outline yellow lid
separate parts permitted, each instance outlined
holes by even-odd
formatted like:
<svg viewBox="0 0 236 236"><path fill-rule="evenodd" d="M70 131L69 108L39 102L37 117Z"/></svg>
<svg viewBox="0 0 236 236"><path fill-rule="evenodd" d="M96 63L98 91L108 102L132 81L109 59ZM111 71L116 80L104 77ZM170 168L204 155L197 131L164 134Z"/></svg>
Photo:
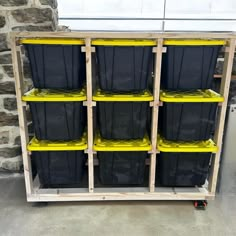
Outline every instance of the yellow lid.
<svg viewBox="0 0 236 236"><path fill-rule="evenodd" d="M150 151L151 149L151 143L149 139L147 133L143 139L123 140L118 140L104 139L101 137L99 132L97 132L96 135L93 148L94 148L95 151Z"/></svg>
<svg viewBox="0 0 236 236"><path fill-rule="evenodd" d="M185 142L177 141L169 141L165 139L162 137L158 136L157 145L157 149L162 152L217 152L218 149L215 143L210 139L206 141Z"/></svg>
<svg viewBox="0 0 236 236"><path fill-rule="evenodd" d="M110 101L119 102L134 102L149 101L153 101L153 96L150 91L146 90L142 92L136 93L130 93L116 94L103 91L100 89L98 89L93 97L94 102L95 101L112 102Z"/></svg>
<svg viewBox="0 0 236 236"><path fill-rule="evenodd" d="M193 39L166 39L168 40L164 40L164 45L183 46L204 46L225 45L226 43L226 41L222 40L213 40Z"/></svg>
<svg viewBox="0 0 236 236"><path fill-rule="evenodd" d="M33 137L27 146L27 150L30 151L70 151L83 150L87 149L87 137L86 133L84 133L81 139L77 140L69 141L53 141L43 140L39 140L35 137Z"/></svg>
<svg viewBox="0 0 236 236"><path fill-rule="evenodd" d="M86 96L85 89L79 90L74 90L70 91L66 90L61 90L41 89L37 89L35 88L27 92L22 96L22 100L24 101L31 102L60 102L79 101L84 101L86 100Z"/></svg>
<svg viewBox="0 0 236 236"><path fill-rule="evenodd" d="M217 93L212 90L208 89L209 90L199 90L192 92L194 91L183 91L185 92L177 91L166 91L164 90L160 92L160 100L164 102L178 103L182 102L197 103L202 102L200 103L209 102L222 102L225 100L224 99L221 95Z"/></svg>
<svg viewBox="0 0 236 236"><path fill-rule="evenodd" d="M84 45L85 43L86 42L82 39L78 39L64 38L23 38L25 39L21 39L20 42L22 44L37 44L54 45Z"/></svg>
<svg viewBox="0 0 236 236"><path fill-rule="evenodd" d="M157 45L156 41L152 40L142 40L124 39L94 39L96 40L92 40L92 45L101 46L155 46Z"/></svg>

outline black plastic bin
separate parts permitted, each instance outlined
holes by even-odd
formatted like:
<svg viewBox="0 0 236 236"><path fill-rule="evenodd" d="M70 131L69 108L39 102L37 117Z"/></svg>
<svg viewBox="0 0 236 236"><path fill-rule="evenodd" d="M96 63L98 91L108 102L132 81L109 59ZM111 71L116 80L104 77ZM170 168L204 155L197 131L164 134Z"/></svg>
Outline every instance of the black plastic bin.
<svg viewBox="0 0 236 236"><path fill-rule="evenodd" d="M157 175L160 180L160 184L163 186L177 187L180 186L186 187L195 186L202 186L205 182L208 174L211 155L211 153L172 153L162 152L158 158L158 170ZM158 183L158 178L157 181Z"/></svg>
<svg viewBox="0 0 236 236"><path fill-rule="evenodd" d="M25 44L30 63L31 70L33 83L35 88L60 89L80 89L83 85L85 81L86 76L85 63L85 53L81 52L81 45L63 45Z"/></svg>
<svg viewBox="0 0 236 236"><path fill-rule="evenodd" d="M44 187L55 187L63 185L71 185L78 184L81 182L84 171L85 162L85 158L84 151L42 151L40 152L32 152L36 163L36 167L40 182Z"/></svg>
<svg viewBox="0 0 236 236"><path fill-rule="evenodd" d="M99 85L101 89L105 91L116 92L128 92L141 91L147 89L148 84L148 80L152 75L152 68L153 56L152 49L155 45L155 41L148 41L150 45L144 46L137 46L135 41L130 44L129 40L127 45L121 46L118 40L117 46L113 45L113 41L106 41L105 44L107 45L102 45L103 41L99 46L96 39L92 44L96 45L96 52L98 67L98 73Z"/></svg>
<svg viewBox="0 0 236 236"><path fill-rule="evenodd" d="M40 140L48 140L55 141L62 140L67 141L76 139L80 139L83 133L85 127L86 121L86 109L81 102L29 102L33 123L36 138Z"/></svg>
<svg viewBox="0 0 236 236"><path fill-rule="evenodd" d="M163 54L162 70L161 85L163 89L178 90L201 89L205 89L212 88L213 81L213 77L216 65L217 59L221 45L205 45L201 46L193 45L195 46L173 45L166 45L167 49L167 52ZM218 44L225 44L222 41Z"/></svg>
<svg viewBox="0 0 236 236"><path fill-rule="evenodd" d="M98 152L99 166L100 180L102 184L107 185L138 185L144 183L145 167L145 160L147 156L147 152L133 152L119 151L114 152Z"/></svg>
<svg viewBox="0 0 236 236"><path fill-rule="evenodd" d="M98 102L98 122L101 134L102 137L106 139L138 139L143 138L146 132L147 128L147 115L149 107L148 102Z"/></svg>
<svg viewBox="0 0 236 236"><path fill-rule="evenodd" d="M160 123L159 127L161 135L167 140L176 141L191 141L206 140L210 138L214 130L214 126L216 117L216 113L218 104L216 103L165 103L160 109Z"/></svg>

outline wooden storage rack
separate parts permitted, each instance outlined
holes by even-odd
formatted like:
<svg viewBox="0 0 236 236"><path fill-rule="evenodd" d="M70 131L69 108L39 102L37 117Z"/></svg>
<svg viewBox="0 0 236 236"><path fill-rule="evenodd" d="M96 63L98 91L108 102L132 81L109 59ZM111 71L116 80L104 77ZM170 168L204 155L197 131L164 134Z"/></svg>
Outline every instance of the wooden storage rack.
<svg viewBox="0 0 236 236"><path fill-rule="evenodd" d="M227 104L235 47L236 34L227 33L184 33L180 32L176 33L154 33L149 32L145 33L137 32L22 32L11 34L12 39L11 44L15 79L15 83L17 100L19 117L21 140L24 169L26 191L27 195L27 201L32 202L67 201L93 201L116 200L209 200L215 197L218 172L220 163L222 141ZM29 151L27 151L27 145L29 141L26 113L26 104L22 99L24 92L22 63L21 58L21 46L19 42L23 38L78 38L85 39L85 45L83 48L86 54L87 86L87 101L83 104L87 106L87 129L87 141L88 147L86 151L88 155L88 188L73 188L45 189L41 188L37 176L33 181L31 166L31 156ZM156 162L157 146L158 113L161 102L159 102L162 55L166 49L163 45L163 39L222 39L227 40L227 45L225 48L225 56L223 73L221 82L220 93L224 98L224 102L219 104L219 113L214 139L215 142L218 147L218 151L213 155L208 183L207 187L172 188L162 187L155 187ZM155 55L155 62L153 100L150 104L152 108L151 145L149 169L149 187L106 188L94 188L94 153L93 146L94 142L93 125L93 106L97 105L92 99L93 92L92 83L92 62L91 58L92 54L95 50L91 45L91 40L96 38L105 39L109 38L140 39L153 39L157 41L157 47L152 48Z"/></svg>

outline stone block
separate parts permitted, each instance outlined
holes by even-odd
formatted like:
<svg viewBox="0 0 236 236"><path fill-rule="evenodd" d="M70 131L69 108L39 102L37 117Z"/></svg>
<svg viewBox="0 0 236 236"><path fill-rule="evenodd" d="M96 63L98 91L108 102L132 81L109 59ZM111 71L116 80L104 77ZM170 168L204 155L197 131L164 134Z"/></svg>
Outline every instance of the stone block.
<svg viewBox="0 0 236 236"><path fill-rule="evenodd" d="M7 144L9 141L9 131L0 131L0 144Z"/></svg>
<svg viewBox="0 0 236 236"><path fill-rule="evenodd" d="M3 104L4 102L4 108L10 111L16 110L17 109L17 105L16 98L4 98Z"/></svg>
<svg viewBox="0 0 236 236"><path fill-rule="evenodd" d="M9 49L7 41L7 34L5 33L0 33L0 52L3 51L5 51Z"/></svg>
<svg viewBox="0 0 236 236"><path fill-rule="evenodd" d="M48 21L52 21L53 18L52 11L50 8L45 8L41 9L37 8L30 8L26 9L19 9L12 11L12 15L14 19L18 22L23 23L43 23Z"/></svg>
<svg viewBox="0 0 236 236"><path fill-rule="evenodd" d="M0 168L3 170L8 171L19 172L23 170L23 161L21 156L18 156L10 158L5 158L1 160L1 164Z"/></svg>
<svg viewBox="0 0 236 236"><path fill-rule="evenodd" d="M0 64L12 64L12 58L11 51L6 51L8 52L4 52L0 53Z"/></svg>
<svg viewBox="0 0 236 236"><path fill-rule="evenodd" d="M8 82L4 82L0 83L0 94L15 94L15 85L13 81L6 81Z"/></svg>
<svg viewBox="0 0 236 236"><path fill-rule="evenodd" d="M40 26L36 25L27 25L23 26L18 26L12 27L12 31L53 31L53 26L51 25L38 25Z"/></svg>
<svg viewBox="0 0 236 236"><path fill-rule="evenodd" d="M13 157L15 157L21 154L21 147L19 146L15 146L17 147L8 147L0 148L0 157L8 158Z"/></svg>
<svg viewBox="0 0 236 236"><path fill-rule="evenodd" d="M32 78L31 70L30 65L28 58L24 57L22 61L23 61L23 68L24 78Z"/></svg>
<svg viewBox="0 0 236 236"><path fill-rule="evenodd" d="M1 15L0 16L0 28L3 28L5 26L6 22L5 17Z"/></svg>
<svg viewBox="0 0 236 236"><path fill-rule="evenodd" d="M11 113L0 112L0 127L5 126L19 126L18 117L18 115L10 114Z"/></svg>
<svg viewBox="0 0 236 236"><path fill-rule="evenodd" d="M19 6L26 5L28 1L29 0L1 0L0 3L1 6Z"/></svg>
<svg viewBox="0 0 236 236"><path fill-rule="evenodd" d="M14 141L14 145L19 145L20 147L21 143L21 137L19 136L17 136Z"/></svg>
<svg viewBox="0 0 236 236"><path fill-rule="evenodd" d="M40 0L40 3L43 5L48 5L52 7L53 9L57 8L57 0Z"/></svg>
<svg viewBox="0 0 236 236"><path fill-rule="evenodd" d="M9 77L13 78L14 77L13 66L11 65L3 65L3 68L5 72Z"/></svg>

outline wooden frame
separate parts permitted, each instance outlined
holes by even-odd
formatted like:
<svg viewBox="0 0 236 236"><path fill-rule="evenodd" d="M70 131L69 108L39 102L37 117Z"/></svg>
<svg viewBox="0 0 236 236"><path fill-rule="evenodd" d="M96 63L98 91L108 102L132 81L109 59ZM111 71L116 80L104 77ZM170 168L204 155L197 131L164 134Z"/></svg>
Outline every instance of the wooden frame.
<svg viewBox="0 0 236 236"><path fill-rule="evenodd" d="M17 100L20 128L24 169L27 198L28 202L53 201L88 201L119 200L201 200L214 199L215 195L220 159L225 117L226 113L228 95L234 56L235 46L236 34L226 33L173 33L165 33L111 32L23 32L15 33L11 34L12 41L11 42ZM23 78L19 39L28 37L43 38L84 38L86 43L82 49L86 54L87 84L87 101L84 103L87 107L88 121L88 148L86 151L88 154L88 188L56 189L41 189L37 177L33 182L31 167L31 162L30 155L26 147L29 140L28 135L26 112L26 105L21 99L24 92L23 83ZM228 43L225 53L224 68L221 85L220 93L224 96L225 100L220 107L219 117L215 134L215 143L219 146L219 150L214 156L212 162L208 186L199 188L198 187L190 188L175 188L155 187L156 157L158 150L156 149L158 122L158 111L161 104L159 100L162 52L164 54L163 41L166 38L178 38L225 39ZM154 91L153 89L154 101L150 104L152 107L152 120L151 135L152 149L150 153L150 165L149 186L144 188L94 188L94 161L93 138L93 107L95 104L92 100L92 53L94 49L91 45L91 38L112 38L155 39L158 43L157 47L153 50L156 56L154 79Z"/></svg>

